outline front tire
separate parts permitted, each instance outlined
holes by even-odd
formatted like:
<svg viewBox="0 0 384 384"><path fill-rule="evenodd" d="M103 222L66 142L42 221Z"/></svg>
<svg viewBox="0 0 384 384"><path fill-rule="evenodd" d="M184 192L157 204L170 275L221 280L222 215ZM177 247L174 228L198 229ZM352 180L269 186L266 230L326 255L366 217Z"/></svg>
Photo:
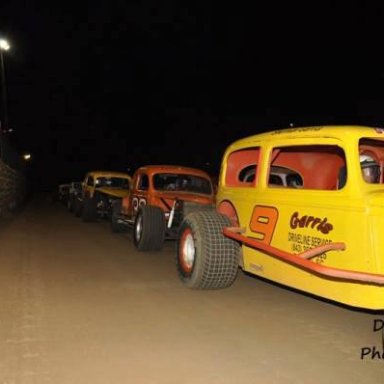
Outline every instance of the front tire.
<svg viewBox="0 0 384 384"><path fill-rule="evenodd" d="M82 217L83 222L94 222L96 221L98 217L97 208L97 200L95 197L91 198L90 197L86 197L83 202Z"/></svg>
<svg viewBox="0 0 384 384"><path fill-rule="evenodd" d="M166 227L164 213L160 207L144 205L140 207L135 219L133 230L133 242L138 251L160 251L163 247L165 236L165 231Z"/></svg>
<svg viewBox="0 0 384 384"><path fill-rule="evenodd" d="M119 216L121 215L122 209L122 202L121 200L117 200L112 203L111 215L110 224L111 231L114 233L121 233L126 231L126 225L120 223L119 220Z"/></svg>
<svg viewBox="0 0 384 384"><path fill-rule="evenodd" d="M215 211L202 211L189 214L184 220L179 231L179 238L177 242L177 257L176 264L179 278L186 287L194 289L219 289L226 288L232 285L236 278L239 264L240 247L237 242L226 237L222 233L224 227L231 226L231 222L227 216L220 214Z"/></svg>

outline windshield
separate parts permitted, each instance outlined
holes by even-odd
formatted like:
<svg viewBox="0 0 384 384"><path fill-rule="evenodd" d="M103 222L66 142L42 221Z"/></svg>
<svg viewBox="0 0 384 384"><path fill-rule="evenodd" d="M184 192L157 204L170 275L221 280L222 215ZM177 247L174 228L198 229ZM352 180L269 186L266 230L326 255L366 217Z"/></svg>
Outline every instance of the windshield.
<svg viewBox="0 0 384 384"><path fill-rule="evenodd" d="M179 191L198 193L205 194L209 195L212 194L212 188L211 181L203 177L192 175L180 174L164 173L154 175L153 179L154 189L158 190Z"/></svg>
<svg viewBox="0 0 384 384"><path fill-rule="evenodd" d="M96 187L109 187L116 188L129 189L129 179L125 178L117 177L98 177L96 180Z"/></svg>

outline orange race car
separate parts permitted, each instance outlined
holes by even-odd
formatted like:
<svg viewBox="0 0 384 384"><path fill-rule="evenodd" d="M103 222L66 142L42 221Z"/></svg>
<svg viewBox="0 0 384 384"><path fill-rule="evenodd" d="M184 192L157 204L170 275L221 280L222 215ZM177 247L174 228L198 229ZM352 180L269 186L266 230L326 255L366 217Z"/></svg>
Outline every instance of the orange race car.
<svg viewBox="0 0 384 384"><path fill-rule="evenodd" d="M161 250L166 239L176 239L180 225L185 215L193 211L214 210L215 197L211 178L205 171L194 168L169 165L149 165L138 168L133 176L132 189L129 195L120 200L114 202L111 221L111 227L113 231L118 232L131 227L133 231L133 243L139 251L156 251Z"/></svg>

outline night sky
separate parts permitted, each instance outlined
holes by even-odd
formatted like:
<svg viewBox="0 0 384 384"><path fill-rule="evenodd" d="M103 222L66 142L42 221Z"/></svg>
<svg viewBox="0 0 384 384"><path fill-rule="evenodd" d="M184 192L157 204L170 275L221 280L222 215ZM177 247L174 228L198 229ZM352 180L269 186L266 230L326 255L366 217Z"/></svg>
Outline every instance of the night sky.
<svg viewBox="0 0 384 384"><path fill-rule="evenodd" d="M256 133L290 126L333 124L363 124L384 126L384 5L362 2L350 2L344 8L325 1L296 6L291 2L257 4L202 1L60 1L56 2L0 0L0 35L10 42L12 49L4 53L6 77L8 124L14 131L7 136L18 152L32 152L31 175L44 184L52 184L81 179L86 171L94 169L131 170L148 163L168 163L201 167L213 174L217 173L224 149L234 140Z"/></svg>

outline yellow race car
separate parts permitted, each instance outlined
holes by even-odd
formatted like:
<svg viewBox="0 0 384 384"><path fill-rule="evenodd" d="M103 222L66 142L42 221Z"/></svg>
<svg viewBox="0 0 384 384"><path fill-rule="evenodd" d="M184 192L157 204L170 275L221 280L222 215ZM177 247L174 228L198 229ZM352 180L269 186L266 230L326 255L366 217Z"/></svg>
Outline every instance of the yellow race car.
<svg viewBox="0 0 384 384"><path fill-rule="evenodd" d="M115 200L120 200L124 197L129 195L132 184L131 176L124 172L108 171L97 170L95 171L91 171L86 174L81 184L81 189L76 195L74 201L74 208L73 210L76 216L81 217L84 222L90 222L95 221L99 218L110 218L112 213L112 206Z"/></svg>
<svg viewBox="0 0 384 384"><path fill-rule="evenodd" d="M177 250L177 268L179 276L185 286L196 289L216 289L228 287L235 281L239 266L245 271L281 284L350 306L375 310L384 310L384 129L360 126L315 126L272 131L252 136L236 141L226 149L222 162L216 199L216 210L192 213L185 218L180 229Z"/></svg>

